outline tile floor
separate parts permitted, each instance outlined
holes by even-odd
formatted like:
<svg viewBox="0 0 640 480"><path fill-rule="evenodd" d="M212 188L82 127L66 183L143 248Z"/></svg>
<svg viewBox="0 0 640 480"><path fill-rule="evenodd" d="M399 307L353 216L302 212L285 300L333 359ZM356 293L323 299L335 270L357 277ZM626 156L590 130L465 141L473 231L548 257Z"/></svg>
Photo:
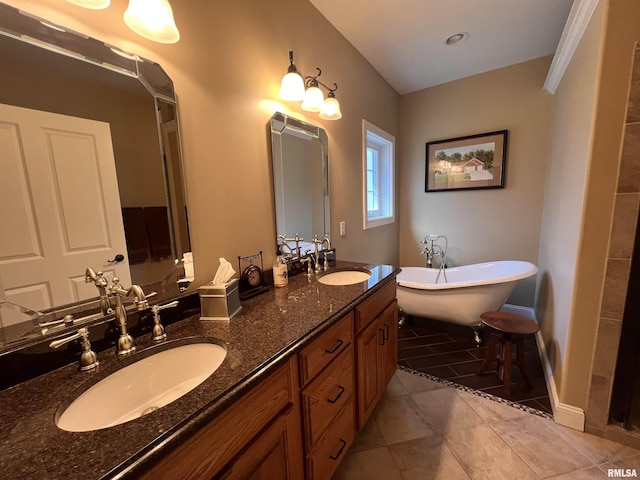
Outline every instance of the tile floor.
<svg viewBox="0 0 640 480"><path fill-rule="evenodd" d="M501 480L554 478L560 480L584 480L609 478L608 469L633 469L640 475L640 451L623 445L557 425L551 420L496 401L439 383L399 369L391 380L382 399L364 429L358 436L335 475L333 480L418 480L441 479Z"/></svg>
<svg viewBox="0 0 640 480"><path fill-rule="evenodd" d="M399 331L398 352L398 364L461 385L513 401L548 414L553 414L545 381L543 368L539 356L534 335L526 336L524 340L525 363L528 374L533 384L533 388L528 388L521 380L519 369L515 366L512 370L511 392L508 397L504 395L503 386L497 374L495 362L481 377L475 374L481 364L486 352L486 346L477 347L471 330L467 327L414 317L410 322ZM482 333L483 345L487 345L491 330L485 329Z"/></svg>

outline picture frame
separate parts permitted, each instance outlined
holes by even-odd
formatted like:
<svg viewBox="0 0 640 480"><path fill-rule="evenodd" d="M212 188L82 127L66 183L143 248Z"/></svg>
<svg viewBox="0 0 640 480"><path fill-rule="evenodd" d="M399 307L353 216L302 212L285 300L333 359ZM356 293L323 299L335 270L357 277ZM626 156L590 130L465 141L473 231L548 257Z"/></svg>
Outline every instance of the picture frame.
<svg viewBox="0 0 640 480"><path fill-rule="evenodd" d="M504 188L505 184L508 137L508 129L491 132L430 142L426 143L425 192L432 192Z"/></svg>

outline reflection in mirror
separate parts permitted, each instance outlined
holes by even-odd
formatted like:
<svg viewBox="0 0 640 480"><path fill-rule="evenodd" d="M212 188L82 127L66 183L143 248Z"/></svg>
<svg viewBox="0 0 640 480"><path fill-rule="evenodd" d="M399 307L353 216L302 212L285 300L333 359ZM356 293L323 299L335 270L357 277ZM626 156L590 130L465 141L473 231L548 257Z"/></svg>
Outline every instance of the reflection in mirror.
<svg viewBox="0 0 640 480"><path fill-rule="evenodd" d="M71 309L76 318L100 312L99 284L85 276L88 268L102 272L107 283L117 275L123 284L144 285L146 293L168 289L168 296L180 294L176 281L185 275L180 261L190 248L178 126L173 83L159 65L59 26L53 30L35 17L0 2L0 57L5 73L0 91L0 143L3 171L0 181L0 219L5 227L0 230L0 298L44 314L44 323L58 320ZM0 309L0 342L7 343L23 336L26 326L34 323L33 317L23 321L4 308ZM182 278L181 287L189 285L189 279ZM52 329L41 328L40 335Z"/></svg>
<svg viewBox="0 0 640 480"><path fill-rule="evenodd" d="M273 115L271 121L271 134L277 235L289 239L287 243L290 250L296 247L295 242L290 240L297 235L305 240L300 243L301 254L314 249L312 241L315 235L320 239L330 234L328 169L328 138L324 129L278 112Z"/></svg>

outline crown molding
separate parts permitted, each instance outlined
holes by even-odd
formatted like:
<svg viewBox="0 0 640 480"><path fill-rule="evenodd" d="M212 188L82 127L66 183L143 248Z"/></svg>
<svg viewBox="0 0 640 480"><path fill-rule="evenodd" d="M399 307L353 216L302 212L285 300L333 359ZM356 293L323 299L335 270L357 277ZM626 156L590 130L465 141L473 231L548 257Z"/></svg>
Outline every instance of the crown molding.
<svg viewBox="0 0 640 480"><path fill-rule="evenodd" d="M593 14L594 11L598 4L599 0L575 0L572 7L566 24L559 42L543 88L552 94L554 94L565 72Z"/></svg>

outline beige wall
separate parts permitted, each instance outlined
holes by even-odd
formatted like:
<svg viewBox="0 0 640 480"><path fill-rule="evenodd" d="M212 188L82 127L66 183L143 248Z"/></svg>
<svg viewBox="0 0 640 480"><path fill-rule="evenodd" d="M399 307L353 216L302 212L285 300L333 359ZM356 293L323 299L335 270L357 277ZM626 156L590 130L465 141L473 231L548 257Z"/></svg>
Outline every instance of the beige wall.
<svg viewBox="0 0 640 480"><path fill-rule="evenodd" d="M402 96L400 102L401 133L400 148L400 264L406 266L424 265L426 259L419 255L421 239L430 232L448 236L450 260L456 265L495 260L524 260L537 263L540 226L547 159L548 128L551 98L542 88L552 57L545 57L513 66L470 77ZM499 189L424 193L425 142L494 131L509 130L505 189ZM511 304L533 307L535 280L529 279L520 283L509 300Z"/></svg>
<svg viewBox="0 0 640 480"><path fill-rule="evenodd" d="M174 45L163 45L147 41L130 31L121 20L127 0L115 0L106 11L90 11L59 0L9 0L8 3L154 60L161 64L174 81L178 96L192 239L196 269L195 286L211 279L218 265L218 257L225 257L236 266L237 256L263 251L266 266L275 259L275 227L269 139L267 124L274 111L280 110L326 128L329 137L332 237L339 258L384 263L397 263L397 224L368 231L362 231L361 119L365 118L393 134L398 135L397 94L346 40L307 1L291 0L224 2L171 2L181 35L181 41ZM280 79L287 70L289 49L295 50L297 67L304 73L312 73L317 65L323 70L322 80L339 85L336 95L341 104L344 118L335 122L320 120L317 115L301 111L298 104L281 104L277 98ZM347 235L341 238L337 233L339 221L347 221Z"/></svg>

